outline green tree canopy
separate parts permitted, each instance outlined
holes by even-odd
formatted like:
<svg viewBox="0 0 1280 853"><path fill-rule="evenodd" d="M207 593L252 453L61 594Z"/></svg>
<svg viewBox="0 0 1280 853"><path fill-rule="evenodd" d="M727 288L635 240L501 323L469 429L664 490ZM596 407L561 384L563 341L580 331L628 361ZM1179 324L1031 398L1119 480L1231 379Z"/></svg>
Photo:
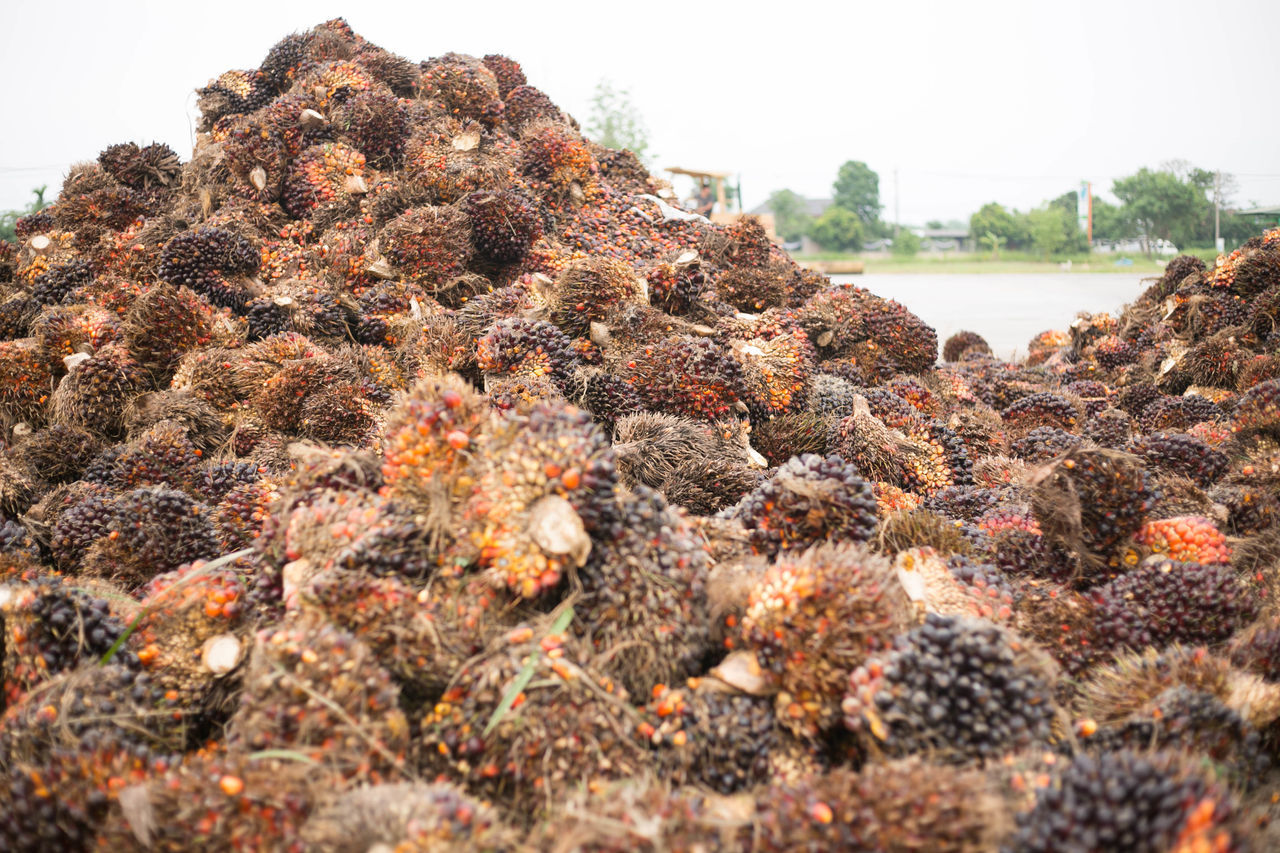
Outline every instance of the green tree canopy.
<svg viewBox="0 0 1280 853"><path fill-rule="evenodd" d="M1024 215L1008 210L996 202L992 202L985 205L970 217L970 234L977 240L984 240L987 234L994 234L1000 241L1000 245L1012 249L1025 247L1029 241L1029 226Z"/></svg>
<svg viewBox="0 0 1280 853"><path fill-rule="evenodd" d="M39 211L49 205L45 200L44 195L47 190L47 185L31 190L36 199L23 210L12 210L0 212L0 240L12 242L16 241L15 225L18 219Z"/></svg>
<svg viewBox="0 0 1280 853"><path fill-rule="evenodd" d="M779 236L788 241L798 240L807 233L813 222L813 218L806 212L805 198L787 188L773 192L770 196L767 203L775 218L775 228Z"/></svg>
<svg viewBox="0 0 1280 853"><path fill-rule="evenodd" d="M891 253L896 256L905 257L914 257L919 251L921 247L921 240L915 233L903 227L893 239L891 246Z"/></svg>
<svg viewBox="0 0 1280 853"><path fill-rule="evenodd" d="M1062 206L1049 203L1030 212L1028 216L1029 220L1032 244L1043 253L1046 259L1051 255L1060 251L1068 246L1068 227L1074 230L1075 224L1069 218Z"/></svg>
<svg viewBox="0 0 1280 853"><path fill-rule="evenodd" d="M1184 235L1195 230L1204 210L1204 190L1190 182L1182 180L1173 171L1153 171L1144 167L1135 174L1115 181L1112 192L1124 203L1127 216L1136 226L1141 236L1147 239L1162 239L1174 241L1176 231ZM1151 254L1150 242L1146 251Z"/></svg>
<svg viewBox="0 0 1280 853"><path fill-rule="evenodd" d="M847 161L840 168L833 186L833 200L835 205L855 214L863 224L865 233L872 233L879 230L879 218L882 207L879 200L879 181L878 174L869 168L866 163L859 161Z"/></svg>
<svg viewBox="0 0 1280 853"><path fill-rule="evenodd" d="M610 81L606 79L598 82L591 100L591 109L585 128L586 136L607 148L631 150L642 162L647 159L649 145L648 140L648 129L638 111L631 102L628 90L616 90Z"/></svg>
<svg viewBox="0 0 1280 853"><path fill-rule="evenodd" d="M866 231L861 219L851 211L833 204L819 217L814 221L810 229L809 236L825 249L833 251L860 251Z"/></svg>
<svg viewBox="0 0 1280 853"><path fill-rule="evenodd" d="M1114 205L1099 197L1095 196L1092 205L1092 233L1094 241L1103 240L1111 241L1128 239L1136 236L1135 228L1129 219L1126 210L1120 206Z"/></svg>

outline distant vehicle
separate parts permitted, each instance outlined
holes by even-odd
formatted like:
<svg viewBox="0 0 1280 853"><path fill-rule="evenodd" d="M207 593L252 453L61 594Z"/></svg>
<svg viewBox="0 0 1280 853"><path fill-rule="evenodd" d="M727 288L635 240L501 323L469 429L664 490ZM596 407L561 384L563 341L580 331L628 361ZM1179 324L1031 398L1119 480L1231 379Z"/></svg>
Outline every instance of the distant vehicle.
<svg viewBox="0 0 1280 853"><path fill-rule="evenodd" d="M718 224L732 224L742 219L745 214L741 212L741 185L732 188L736 203L731 205L726 188L727 182L732 173L687 169L679 167L669 167L665 170L670 174L688 176L697 181L713 181L716 191L716 206L709 218L711 222ZM756 217L764 227L770 240L777 242L778 238L776 233L774 216L769 212Z"/></svg>

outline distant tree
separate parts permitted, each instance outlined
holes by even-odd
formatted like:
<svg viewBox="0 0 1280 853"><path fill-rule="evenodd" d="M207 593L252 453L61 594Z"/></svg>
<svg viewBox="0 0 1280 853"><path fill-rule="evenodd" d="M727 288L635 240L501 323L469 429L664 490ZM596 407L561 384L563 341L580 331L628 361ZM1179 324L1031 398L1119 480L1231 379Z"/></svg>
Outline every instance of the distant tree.
<svg viewBox="0 0 1280 853"><path fill-rule="evenodd" d="M1047 259L1067 246L1067 215L1063 208L1051 203L1029 212L1029 217L1032 243Z"/></svg>
<svg viewBox="0 0 1280 853"><path fill-rule="evenodd" d="M879 199L878 174L869 168L866 163L859 161L847 161L840 168L833 186L833 201L834 205L856 214L864 226L865 233L876 233L881 230L879 219L882 208Z"/></svg>
<svg viewBox="0 0 1280 853"><path fill-rule="evenodd" d="M832 205L813 222L808 235L825 250L860 252L866 233L866 229L861 219L854 213L842 207Z"/></svg>
<svg viewBox="0 0 1280 853"><path fill-rule="evenodd" d="M1063 212L1064 236L1064 244L1061 250L1073 252L1084 252L1087 248L1087 234L1079 228L1078 213L1079 194L1075 191L1068 191L1047 203L1052 207L1059 209Z"/></svg>
<svg viewBox="0 0 1280 853"><path fill-rule="evenodd" d="M982 240L988 232L1000 238L1000 243L1010 249L1023 248L1029 241L1029 226L1024 214L1008 210L998 203L992 202L985 205L970 217L970 234L977 240Z"/></svg>
<svg viewBox="0 0 1280 853"><path fill-rule="evenodd" d="M987 245L991 248L993 257L998 259L1000 246L1005 242L1005 238L990 231L986 231L979 239L983 244Z"/></svg>
<svg viewBox="0 0 1280 853"><path fill-rule="evenodd" d="M648 128L630 99L628 89L616 90L608 79L597 82L591 101L591 108L585 128L587 137L608 148L630 150L643 162L649 157Z"/></svg>
<svg viewBox="0 0 1280 853"><path fill-rule="evenodd" d="M1124 204L1126 215L1137 227L1147 255L1152 255L1151 241L1155 239L1175 240L1175 232L1185 233L1194 229L1197 221L1203 216L1204 191L1191 183L1182 180L1173 171L1152 171L1144 167L1135 174L1115 181L1112 191Z"/></svg>
<svg viewBox="0 0 1280 853"><path fill-rule="evenodd" d="M921 247L921 240L915 233L903 227L894 238L891 247L891 253L896 256L903 257L914 257L919 251Z"/></svg>
<svg viewBox="0 0 1280 853"><path fill-rule="evenodd" d="M1128 239L1136 237L1136 230L1123 207L1110 204L1104 199L1095 196L1092 203L1092 234L1095 241L1103 240L1112 241Z"/></svg>
<svg viewBox="0 0 1280 853"><path fill-rule="evenodd" d="M806 210L804 197L788 189L782 189L770 194L767 205L775 217L775 228L779 236L788 241L798 240L806 234L813 223L813 219Z"/></svg>
<svg viewBox="0 0 1280 853"><path fill-rule="evenodd" d="M925 228L932 230L942 230L945 226L941 220L929 220L926 224Z"/></svg>
<svg viewBox="0 0 1280 853"><path fill-rule="evenodd" d="M15 225L17 220L22 217L39 211L48 206L48 202L45 201L44 196L47 189L47 184L31 190L36 199L24 209L0 212L0 239L12 242L16 241Z"/></svg>

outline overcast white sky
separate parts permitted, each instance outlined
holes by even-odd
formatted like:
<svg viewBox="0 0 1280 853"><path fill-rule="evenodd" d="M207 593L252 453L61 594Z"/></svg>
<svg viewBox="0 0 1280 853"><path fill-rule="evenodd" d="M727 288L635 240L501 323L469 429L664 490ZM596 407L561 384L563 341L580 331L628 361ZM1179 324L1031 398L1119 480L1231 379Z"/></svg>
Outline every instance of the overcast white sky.
<svg viewBox="0 0 1280 853"><path fill-rule="evenodd" d="M1105 194L1114 178L1173 159L1237 174L1239 203L1280 204L1280 110L1275 109L1275 88L1280 72L1280 3L1275 0L1124 2L990 2L974 0L856 3L539 2L299 3L257 2L5 2L0 47L9 75L0 140L0 209L24 205L32 185L58 185L67 166L119 141L163 141L188 158L195 89L226 69L256 67L279 37L340 15L367 39L417 61L449 51L475 54L504 53L521 62L531 83L584 122L592 90L602 77L627 90L647 123L658 164L738 171L748 207L786 186L810 197L827 197L838 166L847 159L864 160L879 173L886 220L893 218L896 168L902 222L961 219L992 199L1024 210L1089 180Z"/></svg>

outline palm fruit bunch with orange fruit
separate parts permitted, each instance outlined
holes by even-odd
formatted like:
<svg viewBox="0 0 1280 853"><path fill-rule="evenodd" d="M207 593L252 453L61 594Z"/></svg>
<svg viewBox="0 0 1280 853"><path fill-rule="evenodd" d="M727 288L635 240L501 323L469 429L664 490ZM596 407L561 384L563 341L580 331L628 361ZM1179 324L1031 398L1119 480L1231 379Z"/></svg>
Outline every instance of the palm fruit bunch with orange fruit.
<svg viewBox="0 0 1280 853"><path fill-rule="evenodd" d="M593 668L566 634L573 612L563 609L554 620L545 619L513 628L485 652L460 668L439 700L423 715L421 740L427 767L461 783L474 795L488 798L513 820L528 824L543 816L549 802L553 804L585 781L590 787L631 777L647 763L647 750L635 729L642 720L622 687ZM557 758L549 765L542 759L549 749Z"/></svg>
<svg viewBox="0 0 1280 853"><path fill-rule="evenodd" d="M456 208L427 206L408 210L387 224L380 235L378 245L386 260L405 280L429 289L442 286L464 271L472 252L470 222L467 216Z"/></svg>
<svg viewBox="0 0 1280 853"><path fill-rule="evenodd" d="M470 797L457 786L443 782L401 782L349 789L314 811L299 830L299 840L311 849L323 849L351 853L382 847L402 853L463 853L467 851L508 849L518 841L518 835L503 822L489 803Z"/></svg>
<svg viewBox="0 0 1280 853"><path fill-rule="evenodd" d="M70 370L58 383L48 401L48 411L54 421L70 425L81 426L108 437L119 436L125 407L133 397L149 389L150 377L142 366L136 362L120 344L110 344L89 357L75 356Z"/></svg>
<svg viewBox="0 0 1280 853"><path fill-rule="evenodd" d="M841 699L851 673L873 655L890 647L893 637L910 625L914 615L906 594L887 561L863 548L834 544L783 555L752 585L741 625L741 647L754 653L764 671L778 684L775 706L781 724L797 735L814 738L838 725Z"/></svg>
<svg viewBox="0 0 1280 853"><path fill-rule="evenodd" d="M1079 755L1036 794L1035 807L1018 817L1019 827L1008 848L1019 853L1067 849L1121 849L1145 851L1237 850L1244 841L1245 829L1239 818L1239 804L1229 789L1177 752L1146 753L1126 750Z"/></svg>
<svg viewBox="0 0 1280 853"><path fill-rule="evenodd" d="M658 760L672 781L681 785L696 785L727 795L768 783L772 777L772 753L780 746L781 736L772 703L769 699L740 692L715 678L706 677L671 686L659 683L652 688L650 701L645 708L649 718L639 730L659 752Z"/></svg>
<svg viewBox="0 0 1280 853"><path fill-rule="evenodd" d="M345 207L354 207L358 196L368 191L368 185L365 176L365 155L341 142L325 142L306 149L293 162L282 186L281 203L285 210L297 219L314 219L316 215Z"/></svg>
<svg viewBox="0 0 1280 853"><path fill-rule="evenodd" d="M1138 531L1143 523L1153 497L1147 486L1147 475L1138 458L1110 451L1078 448L1056 459L1040 474L1032 489L1032 510L1048 542L1061 547L1073 558L1079 560L1088 580L1095 577L1099 569L1117 561L1118 551L1126 539Z"/></svg>
<svg viewBox="0 0 1280 853"><path fill-rule="evenodd" d="M610 517L594 535L592 554L575 575L582 591L575 603L574 633L597 657L601 673L615 678L631 695L640 696L657 682L673 683L697 674L709 650L707 586L708 558L705 547L687 521L659 493L640 485L630 495L620 496Z"/></svg>
<svg viewBox="0 0 1280 853"><path fill-rule="evenodd" d="M483 445L477 449L476 489L460 511L459 555L472 560L498 585L526 598L534 598L557 587L570 569L583 567L592 548L591 536L612 513L616 475L613 453L606 438L586 413L573 407L551 403L536 405L528 416L509 413L495 421Z"/></svg>
<svg viewBox="0 0 1280 853"><path fill-rule="evenodd" d="M532 245L544 232L544 215L533 199L517 190L492 191L482 190L466 195L461 204L471 222L471 236L477 252L484 259L496 264L511 264L522 260Z"/></svg>
<svg viewBox="0 0 1280 853"><path fill-rule="evenodd" d="M1160 519L1146 522L1134 535L1134 541L1140 549L1168 559L1206 564L1226 564L1230 562L1231 548L1215 523L1204 517L1187 516Z"/></svg>
<svg viewBox="0 0 1280 853"><path fill-rule="evenodd" d="M86 573L110 579L133 591L154 577L195 559L215 557L220 549L206 506L183 492L163 486L144 486L129 491L111 500L104 508L102 525L84 553L82 569Z"/></svg>
<svg viewBox="0 0 1280 853"><path fill-rule="evenodd" d="M905 851L915 849L959 853L994 848L1002 837L1001 802L993 785L980 772L930 764L918 758L884 763L868 763L860 771L845 767L787 782L776 782L756 795L754 850L773 852L798 849L828 849Z"/></svg>
<svg viewBox="0 0 1280 853"><path fill-rule="evenodd" d="M98 742L58 747L36 760L0 761L6 768L0 772L0 808L4 809L6 820L0 828L0 844L7 850L31 853L52 849L82 850L91 849L101 842L98 828L106 821L122 790L145 782L150 775L163 772L170 762L168 758L130 748L108 736Z"/></svg>
<svg viewBox="0 0 1280 853"><path fill-rule="evenodd" d="M1162 646L1174 641L1193 643L1213 643L1227 639L1256 615L1258 601L1229 566L1161 559L1143 565L1092 591L1100 642L1111 648L1124 646L1139 650L1148 646Z"/></svg>
<svg viewBox="0 0 1280 853"><path fill-rule="evenodd" d="M484 375L495 378L548 378L561 388L566 386L573 375L577 360L572 341L555 326L545 321L512 318L495 323L477 343L477 363Z"/></svg>
<svg viewBox="0 0 1280 853"><path fill-rule="evenodd" d="M242 307L247 298L248 292L242 282L246 278L256 275L261 263L259 252L247 238L227 229L211 227L181 233L165 244L158 272L161 280L173 285L186 286L203 295L216 305L236 309Z"/></svg>
<svg viewBox="0 0 1280 853"><path fill-rule="evenodd" d="M627 362L625 378L636 390L647 408L708 420L723 418L736 410L746 393L741 368L727 349L707 339L688 336L666 338L631 354Z"/></svg>
<svg viewBox="0 0 1280 853"><path fill-rule="evenodd" d="M750 532L753 548L759 553L772 555L782 551L803 549L813 544L828 541L865 542L871 538L877 526L876 504L871 485L860 477L856 468L834 454L824 459L815 455L796 456L779 468L772 477L741 499L732 512Z"/></svg>
<svg viewBox="0 0 1280 853"><path fill-rule="evenodd" d="M176 695L183 706L197 710L212 704L220 686L225 694L229 675L242 663L247 642L245 585L230 566L207 568L209 561L198 561L152 579L141 596L141 612L128 641L144 670L151 673L157 686Z"/></svg>
<svg viewBox="0 0 1280 853"><path fill-rule="evenodd" d="M898 636L891 650L871 658L850 673L842 706L845 725L876 747L894 756L924 752L941 761L958 763L1007 754L1049 740L1054 707L1050 687L1054 673L1039 651L1011 633L986 620L929 613L924 624Z"/></svg>
<svg viewBox="0 0 1280 853"><path fill-rule="evenodd" d="M404 771L409 741L409 723L398 707L399 688L378 662L372 650L350 634L313 617L260 630L247 659L241 705L227 722L226 743L233 752L283 749L300 752L345 778L368 780L393 779Z"/></svg>
<svg viewBox="0 0 1280 853"><path fill-rule="evenodd" d="M0 590L0 623L4 632L3 680L5 704L13 704L24 694L50 677L86 661L95 662L110 650L125 632L125 626L104 599L92 597L56 575L28 580L6 580Z"/></svg>

